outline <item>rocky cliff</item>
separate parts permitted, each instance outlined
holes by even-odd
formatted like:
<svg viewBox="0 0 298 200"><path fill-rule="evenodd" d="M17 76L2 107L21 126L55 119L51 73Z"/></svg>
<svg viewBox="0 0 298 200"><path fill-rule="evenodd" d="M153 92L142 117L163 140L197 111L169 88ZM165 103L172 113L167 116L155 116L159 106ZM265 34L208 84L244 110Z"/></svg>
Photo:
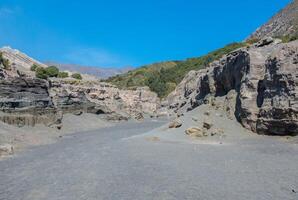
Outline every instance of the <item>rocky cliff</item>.
<svg viewBox="0 0 298 200"><path fill-rule="evenodd" d="M50 126L61 123L61 118L54 107L53 103L50 97L48 92L49 86L48 82L43 80L31 78L13 77L8 77L10 78L0 79L0 120L6 123L20 126L29 125L33 126L41 123Z"/></svg>
<svg viewBox="0 0 298 200"><path fill-rule="evenodd" d="M147 88L142 87L135 90L121 90L110 84L104 83L97 80L92 81L88 80L76 80L72 78L61 79L57 78L51 78L46 80L35 78L34 73L29 70L32 63L40 63L17 51L12 51L5 52L9 49L4 47L5 51L1 49L2 54L0 61L0 120L6 123L21 126L28 125L33 126L36 124L43 124L54 127L61 128L61 122L64 113L72 113L78 115L85 113L103 114L108 120L121 120L131 118L142 119L145 114L152 116L156 115L159 105L159 99L156 94L152 92Z"/></svg>
<svg viewBox="0 0 298 200"><path fill-rule="evenodd" d="M233 111L236 118L243 126L255 132L262 134L285 135L298 135L298 41L285 44L270 39L266 39L258 44L246 48L242 48L224 56L221 60L214 62L206 69L198 71L191 71L178 86L175 91L171 93L167 99L169 104L169 108L175 112L183 112L194 108L204 103L212 103L212 99L218 96L227 96L227 105L233 105L226 110Z"/></svg>
<svg viewBox="0 0 298 200"><path fill-rule="evenodd" d="M267 37L272 37L293 36L298 36L298 0L294 0L285 8L279 12L271 19L267 23L262 26L251 35L250 38L254 38L261 39Z"/></svg>

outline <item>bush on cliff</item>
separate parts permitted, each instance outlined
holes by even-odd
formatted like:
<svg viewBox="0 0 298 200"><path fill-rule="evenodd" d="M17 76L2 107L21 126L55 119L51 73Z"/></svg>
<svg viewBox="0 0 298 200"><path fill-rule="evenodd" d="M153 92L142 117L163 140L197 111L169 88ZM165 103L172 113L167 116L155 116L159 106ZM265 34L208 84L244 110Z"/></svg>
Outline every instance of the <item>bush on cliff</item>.
<svg viewBox="0 0 298 200"><path fill-rule="evenodd" d="M77 73L75 73L71 75L71 77L77 79L78 80L82 80L82 78L81 74Z"/></svg>
<svg viewBox="0 0 298 200"><path fill-rule="evenodd" d="M65 78L69 77L69 76L68 72L59 72L58 74L58 78Z"/></svg>
<svg viewBox="0 0 298 200"><path fill-rule="evenodd" d="M292 41L298 40L298 34L296 35L287 35L279 37L278 38L282 40L283 43L288 43Z"/></svg>
<svg viewBox="0 0 298 200"><path fill-rule="evenodd" d="M4 58L2 52L0 52L0 65L3 64L1 65L5 68L3 69L10 70L11 68L9 61L9 60Z"/></svg>
<svg viewBox="0 0 298 200"><path fill-rule="evenodd" d="M59 69L55 66L50 66L46 68L45 67L46 73L48 76L49 77L57 77L59 73Z"/></svg>
<svg viewBox="0 0 298 200"><path fill-rule="evenodd" d="M35 71L35 74L37 78L43 79L47 79L49 77L47 73L47 70L45 68L41 67L37 67Z"/></svg>
<svg viewBox="0 0 298 200"><path fill-rule="evenodd" d="M39 66L37 64L33 64L30 69L32 71L36 71L36 70Z"/></svg>

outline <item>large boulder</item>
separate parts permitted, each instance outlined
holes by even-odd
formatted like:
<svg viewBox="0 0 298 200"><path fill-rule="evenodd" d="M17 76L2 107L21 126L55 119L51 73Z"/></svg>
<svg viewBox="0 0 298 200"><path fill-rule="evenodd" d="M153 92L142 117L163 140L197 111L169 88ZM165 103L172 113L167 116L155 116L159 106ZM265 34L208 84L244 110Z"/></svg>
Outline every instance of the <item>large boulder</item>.
<svg viewBox="0 0 298 200"><path fill-rule="evenodd" d="M4 144L0 145L0 156L9 155L15 154L14 153L14 147L10 144Z"/></svg>

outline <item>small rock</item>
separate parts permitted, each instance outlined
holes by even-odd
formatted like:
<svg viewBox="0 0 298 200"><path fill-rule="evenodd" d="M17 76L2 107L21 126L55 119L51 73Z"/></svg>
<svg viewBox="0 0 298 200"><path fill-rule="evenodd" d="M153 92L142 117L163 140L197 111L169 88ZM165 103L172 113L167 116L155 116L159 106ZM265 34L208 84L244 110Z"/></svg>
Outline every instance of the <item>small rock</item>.
<svg viewBox="0 0 298 200"><path fill-rule="evenodd" d="M14 147L12 145L8 144L2 144L4 145L0 145L0 156L3 155L12 155L14 152Z"/></svg>
<svg viewBox="0 0 298 200"><path fill-rule="evenodd" d="M185 113L180 112L178 112L177 115L178 118L185 115L183 114Z"/></svg>
<svg viewBox="0 0 298 200"><path fill-rule="evenodd" d="M219 135L223 135L224 131L225 130L217 128L215 129L211 132L211 136Z"/></svg>
<svg viewBox="0 0 298 200"><path fill-rule="evenodd" d="M169 128L178 128L182 126L182 122L179 120L175 120L173 121L169 124Z"/></svg>
<svg viewBox="0 0 298 200"><path fill-rule="evenodd" d="M135 114L135 119L139 121L144 120L144 117L142 113L140 112Z"/></svg>
<svg viewBox="0 0 298 200"><path fill-rule="evenodd" d="M199 121L198 118L194 117L192 117L192 119L194 122L198 122Z"/></svg>
<svg viewBox="0 0 298 200"><path fill-rule="evenodd" d="M208 130L214 125L209 121L207 120L203 122L203 127L207 129Z"/></svg>
<svg viewBox="0 0 298 200"><path fill-rule="evenodd" d="M73 115L79 116L83 114L83 112L81 111L76 111L72 113L75 114Z"/></svg>
<svg viewBox="0 0 298 200"><path fill-rule="evenodd" d="M186 129L185 132L187 135L195 137L202 137L207 136L207 134L205 130L197 127L193 127Z"/></svg>
<svg viewBox="0 0 298 200"><path fill-rule="evenodd" d="M205 113L204 111L204 115L209 116L210 116L210 112L208 111L206 111Z"/></svg>
<svg viewBox="0 0 298 200"><path fill-rule="evenodd" d="M262 47L270 44L274 42L274 39L272 37L269 37L265 38L259 41L256 45L256 47Z"/></svg>

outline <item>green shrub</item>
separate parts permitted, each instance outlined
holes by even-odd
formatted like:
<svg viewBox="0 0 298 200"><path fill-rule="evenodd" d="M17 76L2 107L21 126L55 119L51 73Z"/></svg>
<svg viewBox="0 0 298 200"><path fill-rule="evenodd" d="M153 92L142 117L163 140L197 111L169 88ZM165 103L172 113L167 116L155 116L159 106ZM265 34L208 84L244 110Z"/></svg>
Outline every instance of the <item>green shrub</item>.
<svg viewBox="0 0 298 200"><path fill-rule="evenodd" d="M69 77L69 76L68 72L59 72L58 74L58 78L65 78Z"/></svg>
<svg viewBox="0 0 298 200"><path fill-rule="evenodd" d="M2 62L2 64L4 68L4 69L8 70L12 69L11 68L9 61L9 60L4 58L2 52L0 52L0 65Z"/></svg>
<svg viewBox="0 0 298 200"><path fill-rule="evenodd" d="M78 80L82 80L82 78L81 74L77 73L75 73L71 75L71 77L77 79Z"/></svg>
<svg viewBox="0 0 298 200"><path fill-rule="evenodd" d="M47 79L49 77L47 73L47 70L45 68L41 67L37 67L35 71L35 74L37 78L43 79Z"/></svg>
<svg viewBox="0 0 298 200"><path fill-rule="evenodd" d="M47 73L48 77L57 77L59 73L59 69L55 66L50 66L45 69L46 71L46 75Z"/></svg>
<svg viewBox="0 0 298 200"><path fill-rule="evenodd" d="M277 37L282 40L283 43L288 43L292 41L294 41L298 39L298 35L284 35L286 36Z"/></svg>
<svg viewBox="0 0 298 200"><path fill-rule="evenodd" d="M36 70L39 66L37 64L33 64L30 69L32 71L36 71Z"/></svg>

